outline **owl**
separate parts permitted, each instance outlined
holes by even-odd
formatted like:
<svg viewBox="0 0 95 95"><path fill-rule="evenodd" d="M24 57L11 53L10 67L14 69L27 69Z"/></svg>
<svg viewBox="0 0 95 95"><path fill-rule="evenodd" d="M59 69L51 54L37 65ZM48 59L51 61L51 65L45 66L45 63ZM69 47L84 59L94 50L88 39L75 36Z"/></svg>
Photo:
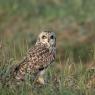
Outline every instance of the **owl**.
<svg viewBox="0 0 95 95"><path fill-rule="evenodd" d="M44 79L42 77L44 74L46 70L46 67L47 69L49 65L50 67L51 62L52 64L55 59L56 55L56 36L54 32L50 31L42 31L38 36L37 40L34 46L31 48L29 50L24 58L21 63L18 64L14 70L14 73L13 74L15 79L19 81L21 81L25 80L25 76L28 74L30 75L34 74L39 75L38 80L40 83L44 84Z"/></svg>

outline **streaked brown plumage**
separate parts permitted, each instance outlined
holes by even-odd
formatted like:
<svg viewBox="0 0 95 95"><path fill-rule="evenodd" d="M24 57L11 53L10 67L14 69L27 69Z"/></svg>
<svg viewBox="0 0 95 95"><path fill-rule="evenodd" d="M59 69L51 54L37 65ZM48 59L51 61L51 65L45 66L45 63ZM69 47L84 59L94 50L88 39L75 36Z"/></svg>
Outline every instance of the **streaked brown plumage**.
<svg viewBox="0 0 95 95"><path fill-rule="evenodd" d="M55 60L56 50L56 40L55 33L53 32L47 31L43 31L45 32L41 32L36 43L34 47L29 50L26 56L22 62L16 66L15 71L14 69L13 75L16 80L23 80L25 79L25 75L28 74L33 75L31 74L37 73L37 74L44 70L46 68Z"/></svg>

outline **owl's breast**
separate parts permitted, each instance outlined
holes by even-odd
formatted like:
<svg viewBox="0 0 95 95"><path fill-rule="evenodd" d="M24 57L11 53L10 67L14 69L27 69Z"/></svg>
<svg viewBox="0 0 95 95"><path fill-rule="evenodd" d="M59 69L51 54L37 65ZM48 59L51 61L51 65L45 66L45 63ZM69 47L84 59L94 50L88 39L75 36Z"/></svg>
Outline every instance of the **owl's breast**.
<svg viewBox="0 0 95 95"><path fill-rule="evenodd" d="M50 52L50 49L43 45L38 46L37 44L34 49L33 47L32 51L31 49L29 52L27 56L28 65L27 63L28 67L32 70L35 69L36 70L40 68L45 68L55 60L56 52L54 47ZM33 68L30 68L31 67Z"/></svg>

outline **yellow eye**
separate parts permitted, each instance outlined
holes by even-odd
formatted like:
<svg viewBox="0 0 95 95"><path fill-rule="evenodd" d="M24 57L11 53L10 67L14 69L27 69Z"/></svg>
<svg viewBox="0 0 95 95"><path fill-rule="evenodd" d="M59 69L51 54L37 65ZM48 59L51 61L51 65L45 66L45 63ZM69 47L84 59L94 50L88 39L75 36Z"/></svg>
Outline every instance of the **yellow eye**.
<svg viewBox="0 0 95 95"><path fill-rule="evenodd" d="M47 38L44 34L42 37L42 39L46 39Z"/></svg>

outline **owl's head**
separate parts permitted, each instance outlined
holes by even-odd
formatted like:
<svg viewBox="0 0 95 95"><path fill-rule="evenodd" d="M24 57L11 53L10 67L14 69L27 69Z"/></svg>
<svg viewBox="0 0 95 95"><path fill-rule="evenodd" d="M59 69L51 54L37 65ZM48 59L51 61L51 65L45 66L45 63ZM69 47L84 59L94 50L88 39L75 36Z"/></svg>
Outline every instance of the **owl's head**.
<svg viewBox="0 0 95 95"><path fill-rule="evenodd" d="M37 43L41 43L47 45L49 47L55 47L56 45L56 36L54 32L50 31L43 31L39 34L38 39L36 43L37 45Z"/></svg>

